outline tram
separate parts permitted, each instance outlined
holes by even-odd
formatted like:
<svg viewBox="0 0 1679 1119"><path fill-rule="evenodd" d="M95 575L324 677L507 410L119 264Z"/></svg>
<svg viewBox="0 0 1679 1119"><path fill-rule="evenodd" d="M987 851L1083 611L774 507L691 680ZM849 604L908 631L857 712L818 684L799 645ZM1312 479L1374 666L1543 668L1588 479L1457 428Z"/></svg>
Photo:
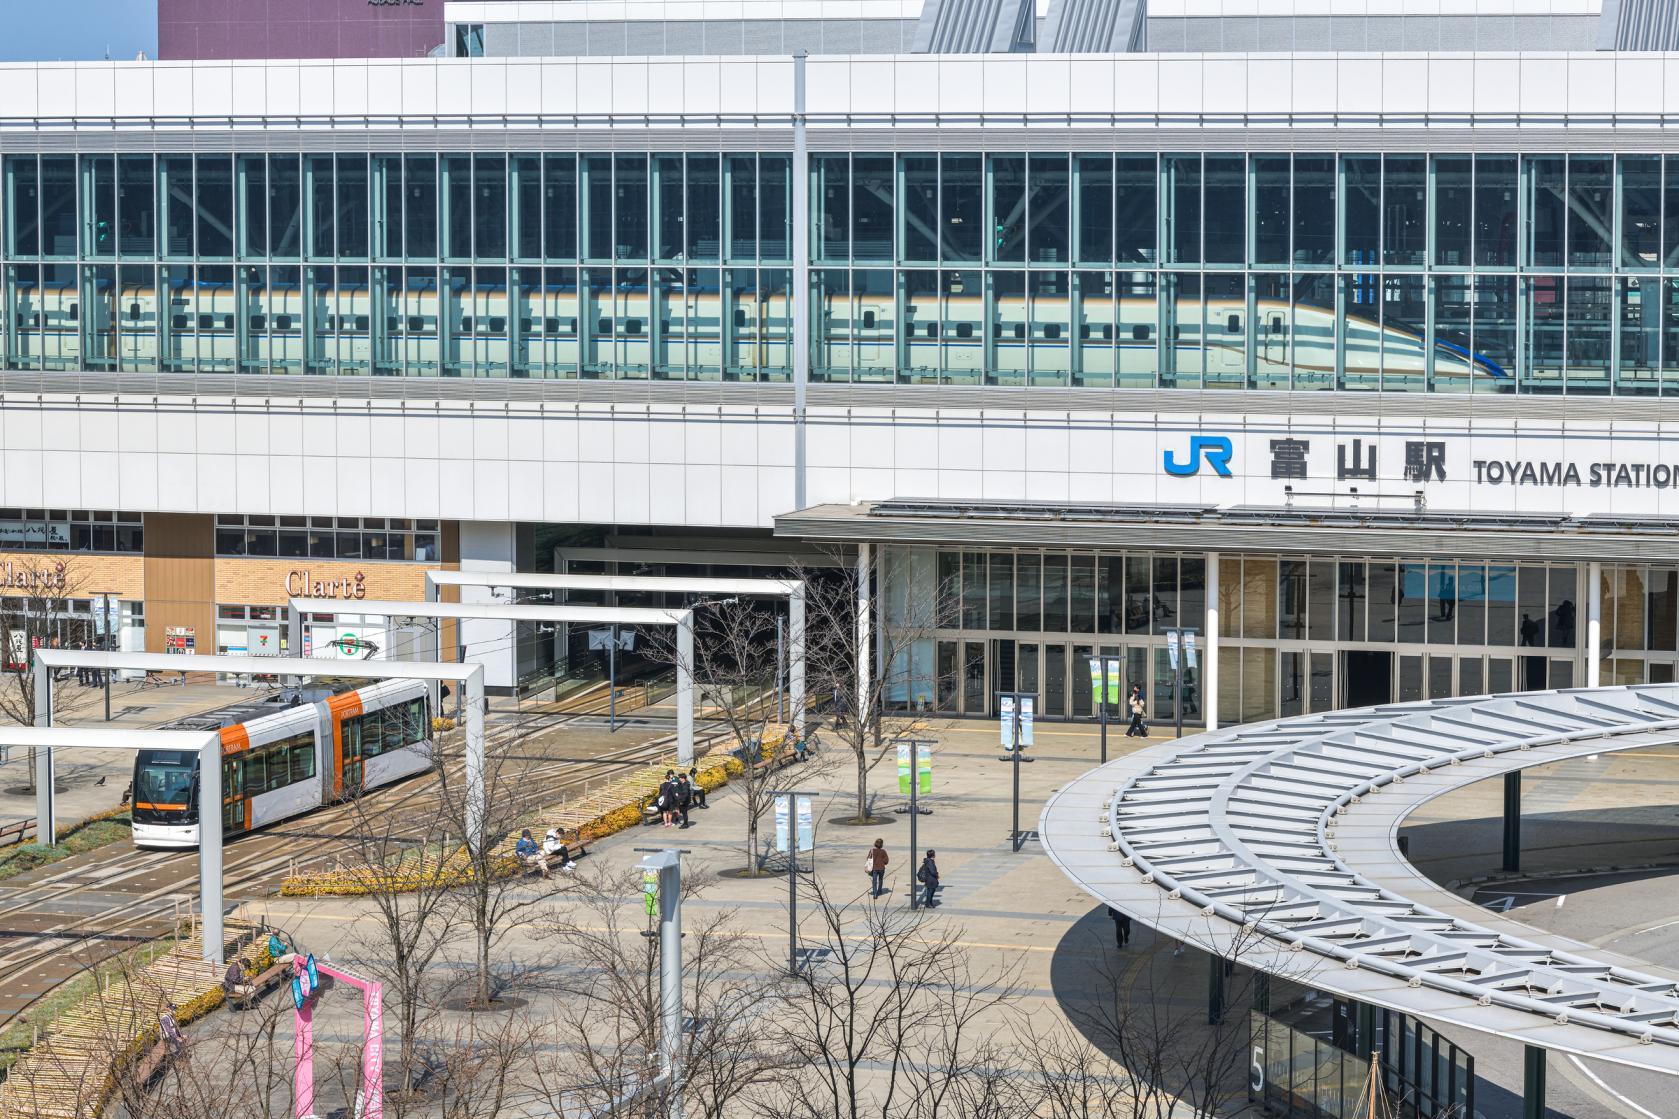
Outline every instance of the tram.
<svg viewBox="0 0 1679 1119"><path fill-rule="evenodd" d="M222 754L222 818L224 839L317 809L324 804L422 772L433 764L428 688L424 681L386 681L221 728ZM197 751L143 749L137 753L133 780L132 837L136 846L146 848L194 848L199 843L200 783Z"/></svg>

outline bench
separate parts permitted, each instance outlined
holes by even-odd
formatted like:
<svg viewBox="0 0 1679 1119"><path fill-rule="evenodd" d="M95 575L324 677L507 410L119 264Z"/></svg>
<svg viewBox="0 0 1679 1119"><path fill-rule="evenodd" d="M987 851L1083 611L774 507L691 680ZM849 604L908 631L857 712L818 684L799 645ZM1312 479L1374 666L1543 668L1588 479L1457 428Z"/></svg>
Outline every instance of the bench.
<svg viewBox="0 0 1679 1119"><path fill-rule="evenodd" d="M36 821L31 818L0 827L0 846L23 845L36 830Z"/></svg>
<svg viewBox="0 0 1679 1119"><path fill-rule="evenodd" d="M292 971L294 953L288 953L280 958L267 969L230 988L224 980L223 990L229 1004L244 1009L253 1006L257 1000L283 982Z"/></svg>

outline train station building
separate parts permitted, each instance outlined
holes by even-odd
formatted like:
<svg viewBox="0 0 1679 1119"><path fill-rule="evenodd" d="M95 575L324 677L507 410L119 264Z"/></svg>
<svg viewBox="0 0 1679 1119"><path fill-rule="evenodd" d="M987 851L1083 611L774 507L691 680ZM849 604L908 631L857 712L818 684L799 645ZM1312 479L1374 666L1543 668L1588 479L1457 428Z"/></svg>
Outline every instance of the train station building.
<svg viewBox="0 0 1679 1119"><path fill-rule="evenodd" d="M1671 682L1679 659L1679 227L1679 67L1671 27L1633 0L1370 6L1056 0L707 4L452 2L314 7L315 39L241 60L201 27L166 61L0 65L0 563L22 572L47 554L90 572L85 590L121 595L126 647L243 651L285 632L283 606L300 584L348 599L416 597L426 567L719 574L775 570L793 556L873 564L883 625L906 594L946 596L952 608L904 654L899 702L977 716L1004 690L1038 691L1048 717L1088 716L1085 656L1111 651L1160 704L1170 695L1167 630L1198 629L1203 665L1184 682L1185 721L1231 723L1380 702L1593 682ZM532 633L485 653L495 689L553 670L555 643ZM324 30L333 21L420 18L429 44ZM164 4L184 43L197 6Z"/></svg>

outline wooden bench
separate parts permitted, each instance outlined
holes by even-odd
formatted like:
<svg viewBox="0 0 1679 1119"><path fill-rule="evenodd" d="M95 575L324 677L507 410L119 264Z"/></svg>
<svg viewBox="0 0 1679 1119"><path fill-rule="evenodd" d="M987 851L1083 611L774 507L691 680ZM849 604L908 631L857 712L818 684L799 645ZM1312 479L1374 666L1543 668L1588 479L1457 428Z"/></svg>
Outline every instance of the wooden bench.
<svg viewBox="0 0 1679 1119"><path fill-rule="evenodd" d="M33 835L36 829L36 821L31 818L0 827L0 846L20 845L28 841L29 837Z"/></svg>
<svg viewBox="0 0 1679 1119"><path fill-rule="evenodd" d="M282 983L292 972L293 953L288 953L280 958L267 969L253 976L248 977L230 990L224 979L223 990L229 1004L244 1009L251 1007L262 997Z"/></svg>

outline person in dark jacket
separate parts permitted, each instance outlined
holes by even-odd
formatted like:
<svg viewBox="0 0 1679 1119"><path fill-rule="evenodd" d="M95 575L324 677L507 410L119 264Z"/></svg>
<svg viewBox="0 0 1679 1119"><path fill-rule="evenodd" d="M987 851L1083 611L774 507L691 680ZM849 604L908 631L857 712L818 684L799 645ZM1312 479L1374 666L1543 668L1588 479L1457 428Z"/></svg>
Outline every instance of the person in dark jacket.
<svg viewBox="0 0 1679 1119"><path fill-rule="evenodd" d="M935 860L936 851L929 850L916 874L917 881L921 884L924 890L923 905L928 908L936 907L939 903L934 899L940 883L939 873Z"/></svg>
<svg viewBox="0 0 1679 1119"><path fill-rule="evenodd" d="M664 827L670 827L674 825L677 802L675 775L674 771L668 771L659 787L657 804L662 814L662 823Z"/></svg>
<svg viewBox="0 0 1679 1119"><path fill-rule="evenodd" d="M686 829L689 825L689 810L693 800L693 788L689 781L687 774L682 773L677 776L675 790L680 821L679 828Z"/></svg>
<svg viewBox="0 0 1679 1119"><path fill-rule="evenodd" d="M1109 906L1106 912L1115 924L1116 947L1122 949L1128 944L1132 929L1132 922L1129 916Z"/></svg>
<svg viewBox="0 0 1679 1119"><path fill-rule="evenodd" d="M1130 721L1126 733L1127 737L1141 737L1146 738L1148 734L1145 724L1146 713L1146 702L1140 685L1133 684L1127 703L1130 714Z"/></svg>

